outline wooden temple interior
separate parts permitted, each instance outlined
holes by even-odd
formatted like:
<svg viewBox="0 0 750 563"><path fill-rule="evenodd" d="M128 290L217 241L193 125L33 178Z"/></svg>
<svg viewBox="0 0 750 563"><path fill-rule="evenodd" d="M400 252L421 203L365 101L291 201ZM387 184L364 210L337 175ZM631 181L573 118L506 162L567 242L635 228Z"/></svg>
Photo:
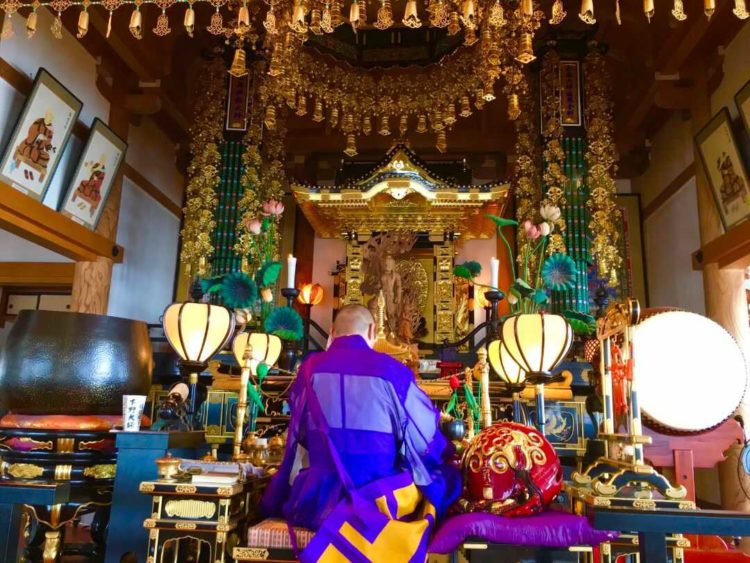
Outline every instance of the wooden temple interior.
<svg viewBox="0 0 750 563"><path fill-rule="evenodd" d="M372 348L405 366L433 407L462 478L461 497L431 530L430 547L451 534L462 536L450 549L429 552L428 561L539 561L597 563L750 561L750 27L745 0L339 0L0 0L0 563L222 563L245 561L361 561L351 556L312 557L318 532L264 516L260 501L284 463L293 403L307 360L334 353L332 325L341 308L359 304L372 314ZM510 434L528 457L524 496L473 498L470 484L480 473L468 458ZM550 517L550 538L558 532L556 515L573 519L591 535L543 542L532 519ZM552 497L525 515L534 491L543 497L553 485L533 483L540 460L557 463L560 478ZM493 516L484 533L459 527L479 512ZM412 560L393 550L362 558L376 563Z"/></svg>

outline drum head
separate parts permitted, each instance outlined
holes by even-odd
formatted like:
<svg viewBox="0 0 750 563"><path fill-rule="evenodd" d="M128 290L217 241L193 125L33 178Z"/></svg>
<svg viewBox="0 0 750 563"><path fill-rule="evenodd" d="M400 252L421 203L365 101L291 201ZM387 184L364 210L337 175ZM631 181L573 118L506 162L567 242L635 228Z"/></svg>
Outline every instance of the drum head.
<svg viewBox="0 0 750 563"><path fill-rule="evenodd" d="M741 349L731 335L720 325L702 315L681 311L670 311L648 316L634 327L634 378L642 413L647 423L649 419L675 433L694 433L708 430L722 423L734 413L745 392L748 377L746 364Z"/></svg>

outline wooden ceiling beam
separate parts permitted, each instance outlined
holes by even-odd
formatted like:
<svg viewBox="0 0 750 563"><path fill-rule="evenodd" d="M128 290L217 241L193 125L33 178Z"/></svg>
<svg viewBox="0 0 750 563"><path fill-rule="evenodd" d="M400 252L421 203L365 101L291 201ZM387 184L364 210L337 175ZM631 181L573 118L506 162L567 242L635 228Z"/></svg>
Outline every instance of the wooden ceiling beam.
<svg viewBox="0 0 750 563"><path fill-rule="evenodd" d="M0 262L0 285L9 286L42 286L46 287L53 286L71 286L73 282L75 263L57 262Z"/></svg>

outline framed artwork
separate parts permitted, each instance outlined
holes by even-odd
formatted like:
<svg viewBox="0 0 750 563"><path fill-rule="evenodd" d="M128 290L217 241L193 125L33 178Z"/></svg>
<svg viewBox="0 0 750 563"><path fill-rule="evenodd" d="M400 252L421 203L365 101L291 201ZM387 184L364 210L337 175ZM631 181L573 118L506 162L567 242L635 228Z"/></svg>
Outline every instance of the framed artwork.
<svg viewBox="0 0 750 563"><path fill-rule="evenodd" d="M122 140L100 120L96 118L75 172L59 210L62 214L91 229L95 229L120 166L124 159L127 144Z"/></svg>
<svg viewBox="0 0 750 563"><path fill-rule="evenodd" d="M750 134L750 79L740 90L739 90L735 96L735 100L738 110L746 131Z"/></svg>
<svg viewBox="0 0 750 563"><path fill-rule="evenodd" d="M31 91L0 161L0 179L22 192L39 201L43 199L80 112L83 104L48 72L43 68L39 68Z"/></svg>
<svg viewBox="0 0 750 563"><path fill-rule="evenodd" d="M747 171L742 160L732 132L730 116L726 106L697 134L696 141L703 165L725 229L731 228L750 214L750 184Z"/></svg>

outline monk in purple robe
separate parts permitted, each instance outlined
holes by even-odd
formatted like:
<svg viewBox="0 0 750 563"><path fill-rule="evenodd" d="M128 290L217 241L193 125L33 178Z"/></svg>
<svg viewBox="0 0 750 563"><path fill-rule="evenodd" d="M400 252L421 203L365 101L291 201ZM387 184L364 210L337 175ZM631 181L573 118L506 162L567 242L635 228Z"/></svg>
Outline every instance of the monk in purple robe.
<svg viewBox="0 0 750 563"><path fill-rule="evenodd" d="M453 445L443 437L439 429L439 413L423 391L417 386L412 372L391 357L372 350L377 328L369 309L358 305L347 305L338 312L332 331L332 340L327 350L309 357L301 366L290 393L291 417L285 456L260 505L266 516L283 518L291 525L317 530L333 512L347 494L340 473L347 474L354 487L359 488L377 482L387 485L389 478L408 473L432 512L431 521L444 514L460 493L460 473L450 462L454 452ZM311 408L309 393L315 393L315 408ZM338 455L332 456L330 448L334 448ZM321 412L324 422L315 417ZM332 457L338 457L334 465Z"/></svg>

